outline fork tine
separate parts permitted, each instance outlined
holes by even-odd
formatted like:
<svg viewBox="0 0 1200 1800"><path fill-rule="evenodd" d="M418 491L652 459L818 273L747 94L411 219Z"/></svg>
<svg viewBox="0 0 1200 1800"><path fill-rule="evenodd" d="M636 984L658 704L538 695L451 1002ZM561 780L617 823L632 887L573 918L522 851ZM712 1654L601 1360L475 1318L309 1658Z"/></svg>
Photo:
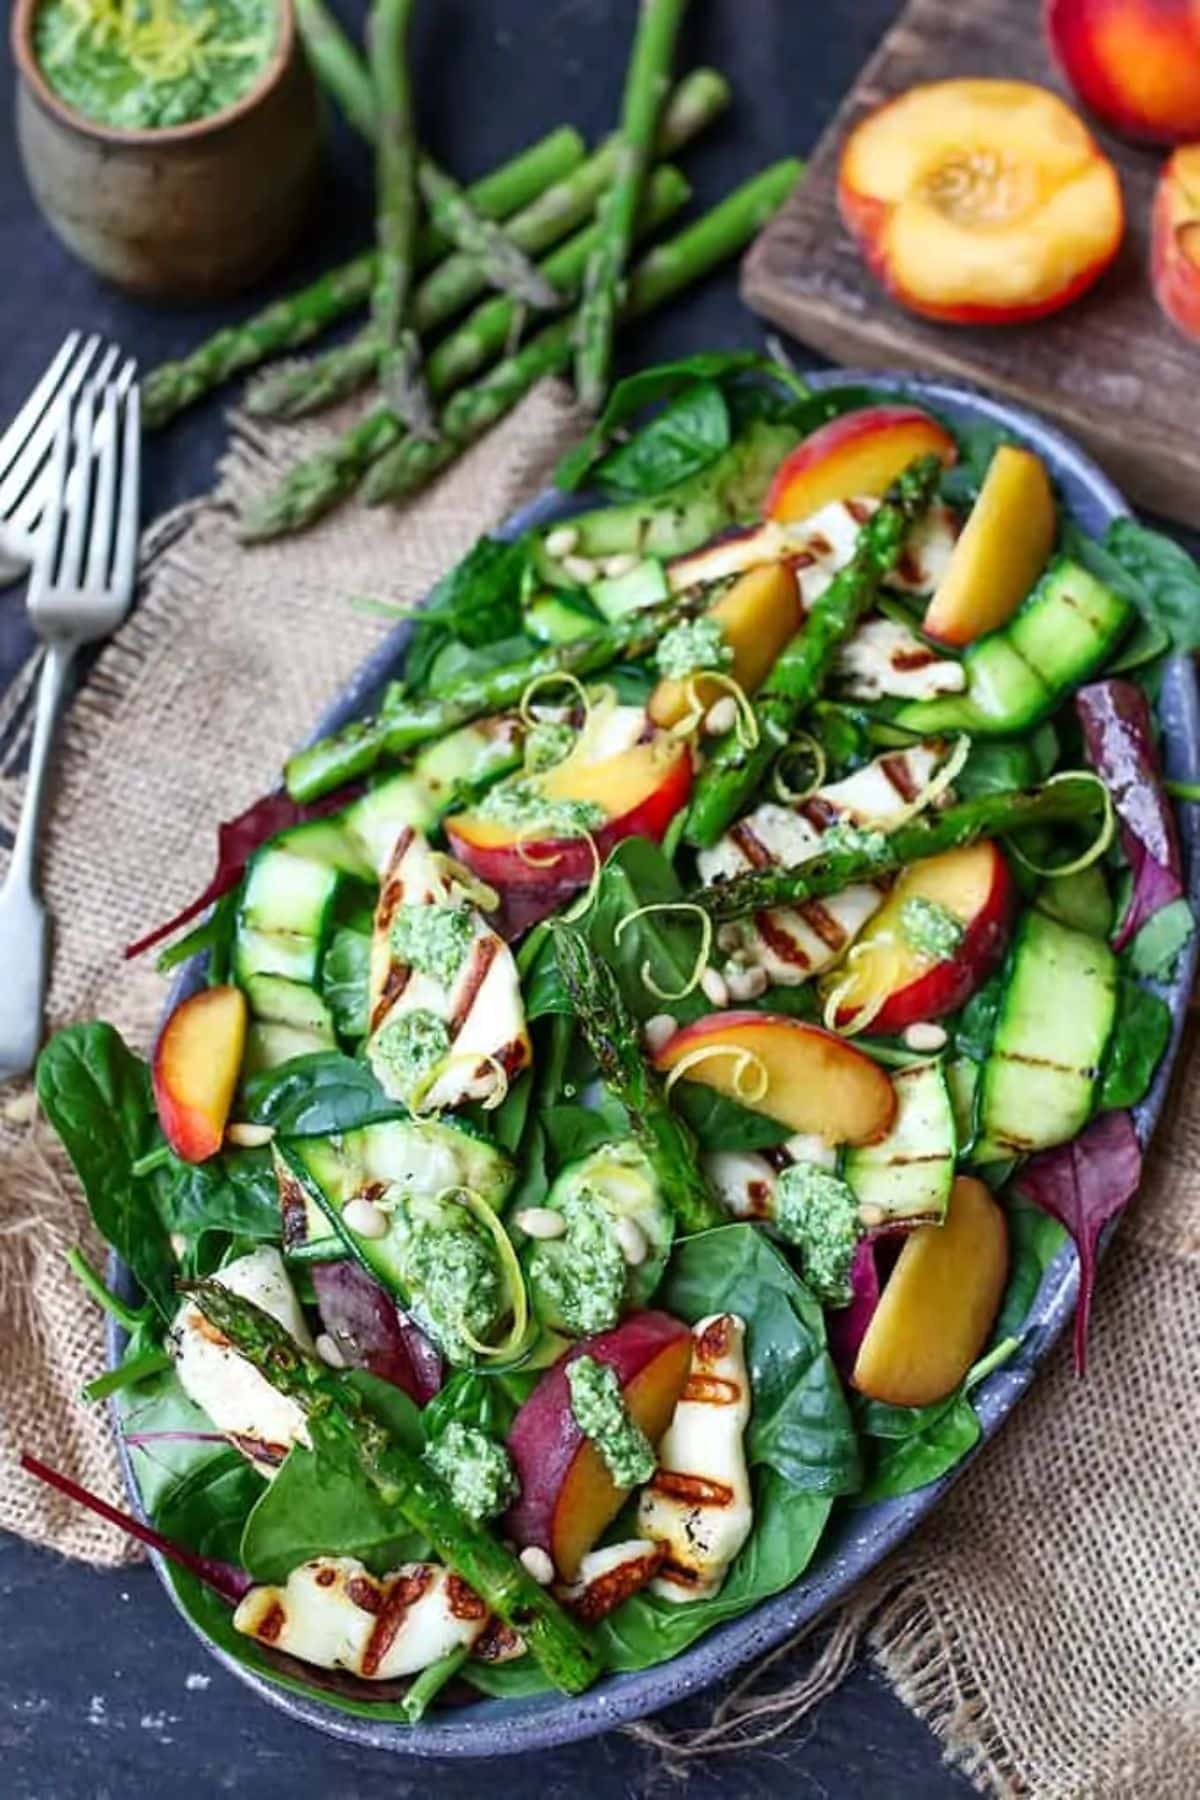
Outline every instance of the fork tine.
<svg viewBox="0 0 1200 1800"><path fill-rule="evenodd" d="M57 409L55 436L51 450L50 481L46 510L37 545L37 551L28 588L27 605L32 608L38 597L52 586L66 497L72 437L72 407L64 399Z"/></svg>
<svg viewBox="0 0 1200 1800"><path fill-rule="evenodd" d="M78 588L81 582L86 529L89 510L91 459L95 417L96 389L90 382L79 397L76 408L73 433L74 451L66 494L66 526L57 584L69 588Z"/></svg>
<svg viewBox="0 0 1200 1800"><path fill-rule="evenodd" d="M4 472L22 449L32 429L50 404L80 344L81 332L73 331L67 335L55 356L0 440L0 473ZM83 354L89 359L100 339L93 336Z"/></svg>
<svg viewBox="0 0 1200 1800"><path fill-rule="evenodd" d="M54 441L57 425L55 410L52 405L30 433L24 448L0 483L0 518L7 517L35 478ZM58 398L68 403L80 389L102 340L98 335L88 340L82 353L68 370L58 391Z"/></svg>
<svg viewBox="0 0 1200 1800"><path fill-rule="evenodd" d="M49 477L48 468L44 464L36 479L8 516L10 525L18 532L33 537L46 501ZM128 358L113 383L119 399L127 392L136 378L136 358ZM114 431L114 444L119 422L115 417L110 428L103 416L93 444L94 455L104 448L106 429ZM111 369L113 356L105 360ZM99 381L99 374L92 380Z"/></svg>
<svg viewBox="0 0 1200 1800"><path fill-rule="evenodd" d="M113 527L118 449L118 412L121 390L119 382L107 384L103 394L101 418L94 437L96 461L95 500L88 547L85 586L89 590L102 588L106 584Z"/></svg>
<svg viewBox="0 0 1200 1800"><path fill-rule="evenodd" d="M112 584L121 594L126 605L132 601L136 577L140 506L140 445L141 435L140 390L135 381L124 400L124 424L122 464L119 492L117 532L112 571Z"/></svg>

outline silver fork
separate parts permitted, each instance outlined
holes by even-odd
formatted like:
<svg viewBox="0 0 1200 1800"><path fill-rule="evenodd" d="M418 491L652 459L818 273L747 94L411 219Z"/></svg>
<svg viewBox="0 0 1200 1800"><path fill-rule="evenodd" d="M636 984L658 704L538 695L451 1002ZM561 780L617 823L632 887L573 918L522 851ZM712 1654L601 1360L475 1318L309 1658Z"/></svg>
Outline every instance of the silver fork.
<svg viewBox="0 0 1200 1800"><path fill-rule="evenodd" d="M46 650L39 685L26 791L8 873L0 895L0 1080L29 1071L39 1047L48 965L48 920L37 888L37 851L54 730L71 667L81 646L111 633L124 617L132 601L136 574L140 453L140 406L133 359L129 359L114 380L88 384L59 405L47 474L47 494L27 600L31 624Z"/></svg>
<svg viewBox="0 0 1200 1800"><path fill-rule="evenodd" d="M25 576L36 552L36 528L46 503L50 470L49 463L60 406L78 393L87 378L107 382L122 353L114 346L105 347L96 333L86 339L76 330L68 336L0 440L0 589Z"/></svg>

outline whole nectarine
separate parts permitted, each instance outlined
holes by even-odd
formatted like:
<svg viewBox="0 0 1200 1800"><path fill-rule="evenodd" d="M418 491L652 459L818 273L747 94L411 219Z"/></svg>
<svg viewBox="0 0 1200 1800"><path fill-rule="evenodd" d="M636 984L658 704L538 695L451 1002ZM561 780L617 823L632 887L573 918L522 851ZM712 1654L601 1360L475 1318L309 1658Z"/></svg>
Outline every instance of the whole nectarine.
<svg viewBox="0 0 1200 1800"><path fill-rule="evenodd" d="M1151 265L1155 294L1164 312L1185 335L1200 340L1200 143L1176 150L1163 169L1155 195L1152 218Z"/></svg>
<svg viewBox="0 0 1200 1800"><path fill-rule="evenodd" d="M1045 24L1052 53L1081 102L1116 131L1141 140L1172 143L1200 136L1200 0L1045 0Z"/></svg>

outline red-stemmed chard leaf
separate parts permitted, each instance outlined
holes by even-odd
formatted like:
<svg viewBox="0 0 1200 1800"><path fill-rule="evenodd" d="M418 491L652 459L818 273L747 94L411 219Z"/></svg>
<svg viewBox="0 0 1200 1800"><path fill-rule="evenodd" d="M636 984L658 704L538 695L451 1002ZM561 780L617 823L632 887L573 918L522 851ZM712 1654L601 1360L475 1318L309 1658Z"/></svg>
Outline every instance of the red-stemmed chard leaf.
<svg viewBox="0 0 1200 1800"><path fill-rule="evenodd" d="M1121 841L1133 878L1129 903L1112 941L1119 952L1153 915L1185 894L1181 858L1173 810L1164 790L1154 739L1150 702L1141 688L1129 681L1115 678L1092 683L1079 691L1075 701L1089 759L1109 790L1119 820Z"/></svg>
<svg viewBox="0 0 1200 1800"><path fill-rule="evenodd" d="M826 1318L829 1346L835 1365L844 1378L849 1379L861 1345L880 1299L882 1286L876 1255L877 1241L873 1235L864 1235L857 1243L849 1272L851 1299L847 1305L828 1312Z"/></svg>
<svg viewBox="0 0 1200 1800"><path fill-rule="evenodd" d="M237 1565L202 1556L176 1543L131 1514L115 1507L26 1452L20 1456L20 1466L27 1472L187 1570L230 1604L236 1606L254 1584L249 1574Z"/></svg>
<svg viewBox="0 0 1200 1800"><path fill-rule="evenodd" d="M362 1368L405 1391L421 1407L440 1390L443 1380L442 1358L418 1325L402 1312L387 1291L355 1262L348 1260L312 1264L311 1273L322 1323L350 1366Z"/></svg>
<svg viewBox="0 0 1200 1800"><path fill-rule="evenodd" d="M1074 1141L1033 1156L1016 1178L1015 1187L1031 1203L1061 1223L1073 1239L1078 1256L1080 1279L1074 1334L1075 1363L1078 1374L1084 1374L1089 1313L1094 1284L1098 1243L1104 1226L1128 1203L1140 1185L1142 1154L1130 1114L1123 1110L1099 1115Z"/></svg>
<svg viewBox="0 0 1200 1800"><path fill-rule="evenodd" d="M300 805L281 790L260 798L235 818L218 824L215 873L203 891L177 914L125 947L124 959L136 957L168 937L237 885L253 852L278 833L300 823L324 815L343 806L360 790L356 787L346 787L311 804Z"/></svg>

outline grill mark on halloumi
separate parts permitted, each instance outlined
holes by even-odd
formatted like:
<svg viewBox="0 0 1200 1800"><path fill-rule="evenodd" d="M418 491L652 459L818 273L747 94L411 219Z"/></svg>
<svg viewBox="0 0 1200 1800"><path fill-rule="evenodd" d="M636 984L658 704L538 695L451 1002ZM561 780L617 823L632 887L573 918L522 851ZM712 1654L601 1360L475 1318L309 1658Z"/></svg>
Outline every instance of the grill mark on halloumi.
<svg viewBox="0 0 1200 1800"><path fill-rule="evenodd" d="M799 916L786 909L776 909L755 915L755 926L765 943L782 962L792 964L806 973L812 970L812 962L800 944L781 922L785 918Z"/></svg>
<svg viewBox="0 0 1200 1800"><path fill-rule="evenodd" d="M366 1679L374 1678L404 1623L410 1609L422 1596L430 1584L431 1572L427 1564L410 1574L398 1577L388 1585L372 1631L362 1656L361 1672Z"/></svg>
<svg viewBox="0 0 1200 1800"><path fill-rule="evenodd" d="M476 937L470 948L466 972L458 977L460 985L456 993L454 1010L448 1023L452 1039L461 1031L490 969L502 946L497 936Z"/></svg>
<svg viewBox="0 0 1200 1800"><path fill-rule="evenodd" d="M821 901L816 899L805 902L798 910L799 915L835 955L847 946L849 936L840 922Z"/></svg>

